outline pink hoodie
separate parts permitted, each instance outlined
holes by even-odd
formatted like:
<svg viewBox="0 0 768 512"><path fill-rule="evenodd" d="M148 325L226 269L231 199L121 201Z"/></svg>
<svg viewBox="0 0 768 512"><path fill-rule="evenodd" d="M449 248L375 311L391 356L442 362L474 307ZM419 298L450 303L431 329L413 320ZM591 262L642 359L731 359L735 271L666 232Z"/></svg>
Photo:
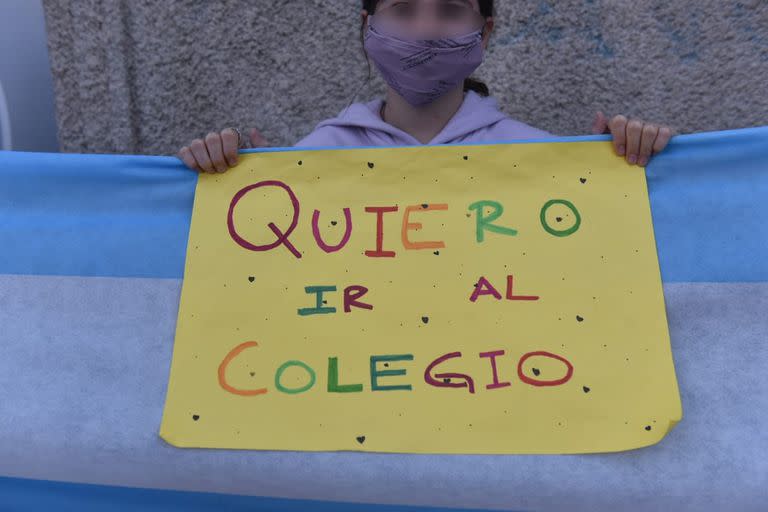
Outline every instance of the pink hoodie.
<svg viewBox="0 0 768 512"><path fill-rule="evenodd" d="M296 143L294 147L381 146L422 145L419 141L409 134L383 121L379 114L383 99L379 98L367 103L354 103L346 108L336 117L319 122L311 133ZM428 145L459 143L488 143L505 142L516 139L550 139L558 136L512 119L498 109L497 100L492 97L484 97L472 91L467 91L461 106L442 131L430 141Z"/></svg>

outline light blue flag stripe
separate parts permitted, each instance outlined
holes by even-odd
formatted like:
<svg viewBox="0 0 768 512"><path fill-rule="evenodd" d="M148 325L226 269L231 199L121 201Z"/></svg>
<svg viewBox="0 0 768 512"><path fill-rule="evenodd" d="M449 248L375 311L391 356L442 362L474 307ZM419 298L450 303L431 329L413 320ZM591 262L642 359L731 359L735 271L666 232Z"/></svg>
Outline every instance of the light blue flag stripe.
<svg viewBox="0 0 768 512"><path fill-rule="evenodd" d="M0 273L10 274L182 278L196 177L174 157L0 152ZM649 192L662 277L664 282L749 282L768 281L768 227L763 210L768 193L768 126L675 136L663 152L653 157L647 169ZM610 140L608 135L559 138L560 142ZM289 151L307 148L267 148L259 151Z"/></svg>

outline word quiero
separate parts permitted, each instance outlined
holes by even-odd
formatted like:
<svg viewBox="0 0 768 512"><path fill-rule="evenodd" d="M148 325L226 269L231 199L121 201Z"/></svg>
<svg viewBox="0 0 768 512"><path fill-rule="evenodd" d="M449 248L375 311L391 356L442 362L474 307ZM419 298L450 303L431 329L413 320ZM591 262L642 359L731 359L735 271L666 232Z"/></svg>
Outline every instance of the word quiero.
<svg viewBox="0 0 768 512"><path fill-rule="evenodd" d="M564 385L573 376L573 365L562 356L545 351L535 351L524 354L517 360L517 375L521 382L536 387ZM280 392L288 394L298 394L306 392L314 387L317 379L315 370L305 362L297 360L289 360L278 366L274 376L274 386ZM371 391L412 391L412 385L406 383L382 384L379 379L406 376L406 369L380 369L379 364L389 367L390 363L415 360L413 354L389 354L387 355L371 355L369 362ZM451 372L445 373L434 373L438 366L449 360L463 357L461 352L450 352L431 361L424 371L423 378L427 384L434 387L457 388L467 388L470 394L474 394L476 388L475 379L467 374ZM227 368L243 351L257 347L257 341L248 341L237 346L228 353L218 367L218 381L221 388L230 393L241 396L256 396L269 392L267 387L246 389L233 387L227 380ZM562 363L565 370L564 375L556 379L546 380L538 378L539 372L534 369L534 376L525 375L523 365L527 360L535 357L551 358ZM339 361L337 357L329 357L327 369L327 393L355 393L363 391L363 383L339 384ZM498 389L511 386L512 382L500 380L496 359L506 355L504 350L479 352L479 357L488 359L491 372L491 382L484 387L488 390ZM296 387L288 387L282 381L282 376L287 369L296 367L302 369L307 375L306 383Z"/></svg>
<svg viewBox="0 0 768 512"><path fill-rule="evenodd" d="M266 180L244 187L235 194L230 203L227 219L229 234L236 243L247 250L260 252L274 249L281 245L285 247L297 258L301 258L302 254L289 239L298 224L300 209L300 204L296 195L289 186L279 180ZM284 190L289 196L293 210L291 222L287 229L281 230L271 221L267 225L277 238L273 243L259 245L248 241L238 233L234 221L234 210L238 203L250 192L264 187L274 187ZM575 206L569 201L562 199L551 199L543 205L540 212L540 219L543 229L553 236L564 237L575 233L580 227L581 217ZM469 210L475 212L476 218L475 228L477 243L483 243L486 232L512 236L517 235L518 230L493 223L505 212L502 204L496 201L482 200L469 205ZM409 233L423 228L420 222L411 222L410 217L414 212L431 212L448 210L448 205L443 203L433 204L426 204L405 206L400 231L402 245L407 250L441 249L445 247L444 241L411 241ZM392 258L396 256L395 250L385 249L383 242L385 214L398 212L399 206L366 206L363 211L376 215L376 232L375 249L365 251L366 256L374 258ZM345 223L345 232L340 242L335 245L327 244L321 236L319 227L320 211L315 209L312 216L311 227L314 239L318 247L326 253L337 252L346 246L352 236L353 224L350 208L343 208ZM557 204L565 206L574 214L575 220L573 225L565 229L556 229L548 223L546 215L548 209ZM561 222L563 217L556 217L557 222Z"/></svg>

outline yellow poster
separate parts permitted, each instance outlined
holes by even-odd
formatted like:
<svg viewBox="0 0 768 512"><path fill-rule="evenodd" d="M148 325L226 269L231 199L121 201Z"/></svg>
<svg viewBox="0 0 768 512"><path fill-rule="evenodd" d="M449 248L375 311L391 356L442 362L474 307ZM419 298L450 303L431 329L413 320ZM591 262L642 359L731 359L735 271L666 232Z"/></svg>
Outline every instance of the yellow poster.
<svg viewBox="0 0 768 512"><path fill-rule="evenodd" d="M174 446L274 450L352 450L382 452L524 454L603 452L636 448L658 443L682 416L670 344L644 170L615 155L608 140L517 144L277 151L242 155L238 166L224 174L202 174L197 185L167 398L159 435Z"/></svg>

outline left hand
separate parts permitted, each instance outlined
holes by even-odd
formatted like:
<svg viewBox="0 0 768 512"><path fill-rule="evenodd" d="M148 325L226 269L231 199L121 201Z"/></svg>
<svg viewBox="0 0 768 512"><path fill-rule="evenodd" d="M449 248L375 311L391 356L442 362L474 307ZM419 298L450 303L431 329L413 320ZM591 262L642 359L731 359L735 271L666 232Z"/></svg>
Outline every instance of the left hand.
<svg viewBox="0 0 768 512"><path fill-rule="evenodd" d="M622 115L617 115L608 120L602 112L598 111L593 122L592 134L612 134L614 149L619 156L625 156L628 163L640 166L646 166L652 155L660 152L667 144L673 134L673 129L668 126L663 126L645 122L637 119L628 119Z"/></svg>

